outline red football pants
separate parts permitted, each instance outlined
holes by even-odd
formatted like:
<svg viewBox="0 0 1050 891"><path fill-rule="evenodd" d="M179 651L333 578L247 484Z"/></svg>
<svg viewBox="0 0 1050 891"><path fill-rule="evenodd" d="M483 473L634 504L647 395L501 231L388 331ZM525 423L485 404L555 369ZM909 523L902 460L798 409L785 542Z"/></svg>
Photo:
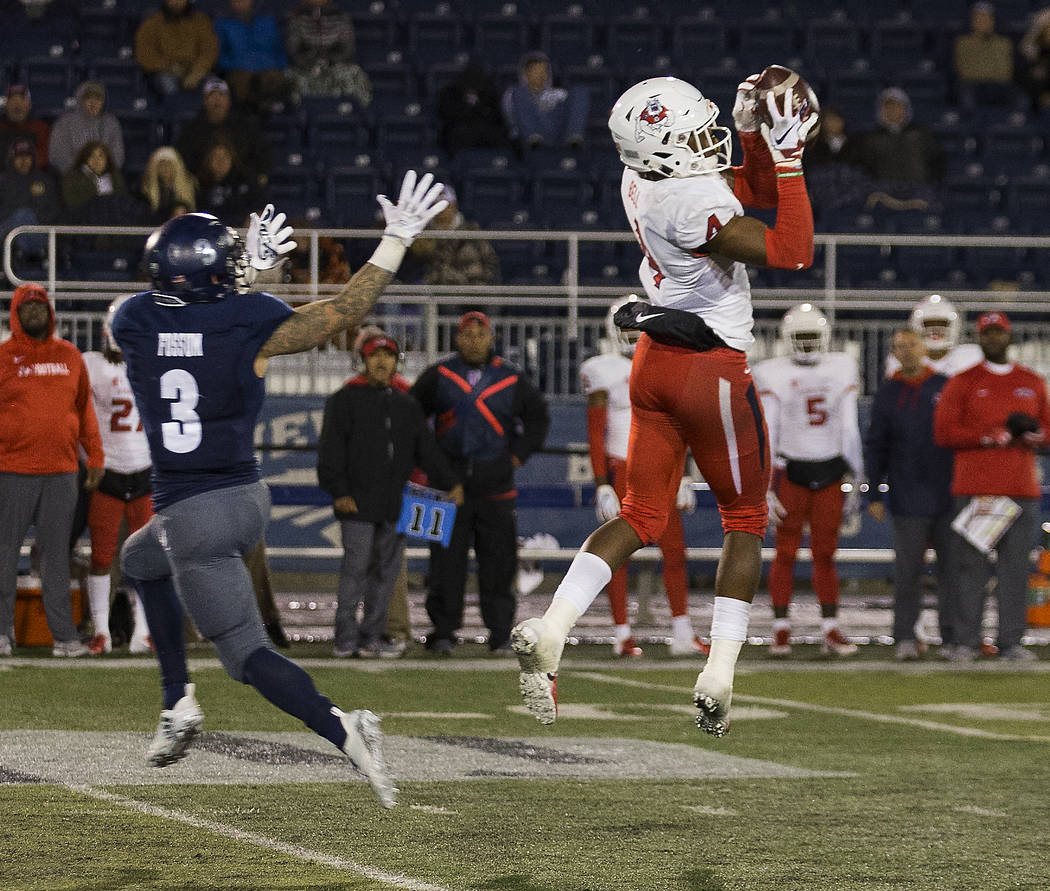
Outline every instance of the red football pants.
<svg viewBox="0 0 1050 891"><path fill-rule="evenodd" d="M96 491L92 493L88 517L91 542L91 569L96 574L101 574L109 570L115 557L121 522L126 516L129 535L145 525L153 515L151 495L146 495L128 502Z"/></svg>
<svg viewBox="0 0 1050 891"><path fill-rule="evenodd" d="M765 496L770 477L768 435L760 402L744 353L726 347L702 352L658 343L643 334L635 351L630 381L632 413L628 453L627 490L620 513L645 544L659 540L665 530L680 480L687 446L717 500L724 531L744 531L763 537L769 516Z"/></svg>
<svg viewBox="0 0 1050 891"><path fill-rule="evenodd" d="M803 526L808 520L810 528L810 545L812 553L812 584L819 603L828 605L837 604L839 595L839 580L834 562L845 497L839 482L814 491L790 482L784 477L779 482L777 494L787 514L777 528L775 540L776 553L768 575L768 586L773 607L787 607L791 602L796 554L801 542Z"/></svg>
<svg viewBox="0 0 1050 891"><path fill-rule="evenodd" d="M668 522L657 544L662 554L664 588L673 617L686 615L688 611L688 595L684 539L681 515L675 506L677 489L668 507ZM614 623L621 626L627 623L628 560L613 575L606 589L611 608ZM623 501L627 486L626 462L611 457L607 459L609 479L618 497Z"/></svg>

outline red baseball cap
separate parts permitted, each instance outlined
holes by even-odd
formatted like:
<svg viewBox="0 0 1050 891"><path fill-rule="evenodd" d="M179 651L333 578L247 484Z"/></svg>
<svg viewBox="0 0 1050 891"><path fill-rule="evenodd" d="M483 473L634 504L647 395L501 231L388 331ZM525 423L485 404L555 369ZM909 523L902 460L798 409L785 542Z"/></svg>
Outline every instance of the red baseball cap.
<svg viewBox="0 0 1050 891"><path fill-rule="evenodd" d="M376 334L364 341L360 349L362 357L366 358L379 349L387 349L396 356L399 351L396 341L392 338L384 334Z"/></svg>
<svg viewBox="0 0 1050 891"><path fill-rule="evenodd" d="M1011 332L1011 324L1009 319L1006 314L998 311L990 311L980 315L976 324L978 335L986 329L990 327L998 327L1007 332Z"/></svg>
<svg viewBox="0 0 1050 891"><path fill-rule="evenodd" d="M462 315L458 323L458 331L463 331L468 325L476 323L489 330L493 329L491 323L487 315L479 311L470 311Z"/></svg>

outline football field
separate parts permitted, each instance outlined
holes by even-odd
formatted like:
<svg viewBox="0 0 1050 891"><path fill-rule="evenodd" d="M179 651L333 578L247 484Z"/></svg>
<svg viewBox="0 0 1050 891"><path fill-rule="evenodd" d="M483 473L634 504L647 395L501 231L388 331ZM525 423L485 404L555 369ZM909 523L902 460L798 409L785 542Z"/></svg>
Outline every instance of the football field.
<svg viewBox="0 0 1050 891"><path fill-rule="evenodd" d="M24 657L0 662L0 889L465 889L515 891L802 889L1044 890L1050 887L1050 652L1030 666L897 664L884 655L831 663L803 647L784 663L772 661L761 647L745 647L737 678L731 735L719 741L694 729L689 695L700 661L647 658L630 665L611 660L605 645L571 647L559 674L560 717L550 728L537 724L518 704L516 663L467 643L450 659L413 658L384 663L330 660L323 645L296 644L291 655L310 669L320 689L343 708L368 707L383 715L387 757L401 789L399 807L384 812L338 751L225 675L206 648L191 649L191 669L205 717L205 732L185 760L163 770L147 767L143 756L160 708L157 672L151 659L118 655L87 661Z"/></svg>

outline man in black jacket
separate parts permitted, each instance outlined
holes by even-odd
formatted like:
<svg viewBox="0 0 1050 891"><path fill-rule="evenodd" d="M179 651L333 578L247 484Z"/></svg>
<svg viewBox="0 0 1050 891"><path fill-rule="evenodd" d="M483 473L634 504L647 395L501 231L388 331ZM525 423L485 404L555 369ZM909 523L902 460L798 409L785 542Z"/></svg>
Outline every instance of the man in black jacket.
<svg viewBox="0 0 1050 891"><path fill-rule="evenodd" d="M424 469L435 487L450 490L450 501L461 504L463 491L424 418L417 401L392 386L398 358L398 344L380 331L361 342L360 352L365 372L351 379L326 401L318 460L319 486L332 495L335 514L340 521L344 554L340 569L334 655L338 657L397 658L404 650L382 640L389 603L402 562L404 537L395 530L401 508L403 487L416 465ZM363 619L357 623L358 603L364 603Z"/></svg>
<svg viewBox="0 0 1050 891"><path fill-rule="evenodd" d="M464 503L458 510L448 548L432 544L426 609L435 629L427 638L427 648L439 655L451 655L455 631L461 626L470 543L475 547L481 617L489 630L489 650L510 654L509 637L516 607L512 585L517 569L517 540L514 471L543 446L551 422L545 399L523 374L494 353L492 325L485 314L473 310L461 316L456 337L457 354L425 369L411 389L427 417L433 417L438 444L451 461L464 483Z"/></svg>

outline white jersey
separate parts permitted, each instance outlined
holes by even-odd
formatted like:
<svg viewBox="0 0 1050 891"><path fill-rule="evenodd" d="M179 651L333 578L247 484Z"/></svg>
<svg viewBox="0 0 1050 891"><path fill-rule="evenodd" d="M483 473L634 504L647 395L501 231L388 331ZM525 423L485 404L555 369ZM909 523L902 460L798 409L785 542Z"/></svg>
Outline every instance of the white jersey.
<svg viewBox="0 0 1050 891"><path fill-rule="evenodd" d="M935 360L928 357L924 358L923 362L934 371L947 377L951 377L983 362L983 353L977 344L968 343L957 345L939 359ZM885 375L888 379L901 369L900 363L892 353L886 359Z"/></svg>
<svg viewBox="0 0 1050 891"><path fill-rule="evenodd" d="M771 452L775 466L783 467L787 460L822 461L841 455L849 464L854 475L860 479L862 468L862 450L857 408L858 392L858 366L853 358L840 351L821 354L819 361L811 365L798 364L792 357L776 357L759 362L752 370L761 397L769 431Z"/></svg>
<svg viewBox="0 0 1050 891"><path fill-rule="evenodd" d="M628 220L644 254L639 269L639 275L649 301L656 305L691 312L701 317L730 347L744 351L754 342L750 286L745 265L721 256L698 253L695 249L709 242L732 218L743 215L743 207L721 174L716 173L680 178L649 180L625 167L621 183L621 196Z"/></svg>
<svg viewBox="0 0 1050 891"><path fill-rule="evenodd" d="M141 423L124 363L110 363L100 351L83 353L83 358L90 380L93 403L102 440L105 468L120 473L135 473L151 466L148 442Z"/></svg>
<svg viewBox="0 0 1050 891"><path fill-rule="evenodd" d="M630 358L620 353L603 353L589 358L581 364L579 371L583 392L588 395L594 392L605 391L608 395L605 440L606 455L626 461L629 436L631 412L629 393L629 380L632 362Z"/></svg>

